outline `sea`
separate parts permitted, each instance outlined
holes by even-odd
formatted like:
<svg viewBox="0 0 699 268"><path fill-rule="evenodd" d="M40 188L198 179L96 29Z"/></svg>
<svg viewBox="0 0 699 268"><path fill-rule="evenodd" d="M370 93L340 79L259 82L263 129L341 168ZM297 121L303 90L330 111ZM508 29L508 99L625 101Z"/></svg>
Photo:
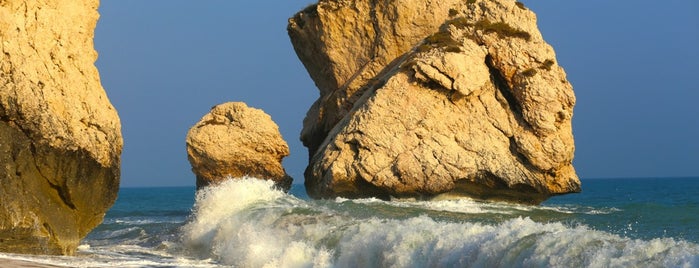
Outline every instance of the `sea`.
<svg viewBox="0 0 699 268"><path fill-rule="evenodd" d="M75 256L35 256L0 253L0 258L34 263L38 267L699 267L699 178L590 179L582 180L583 192L554 197L537 206L487 202L466 199L437 201L357 199L310 200L302 185L294 185L289 193L276 190L270 182L249 178L240 178L196 192L194 187L158 188L122 188L115 204L107 213L103 223L83 240Z"/></svg>

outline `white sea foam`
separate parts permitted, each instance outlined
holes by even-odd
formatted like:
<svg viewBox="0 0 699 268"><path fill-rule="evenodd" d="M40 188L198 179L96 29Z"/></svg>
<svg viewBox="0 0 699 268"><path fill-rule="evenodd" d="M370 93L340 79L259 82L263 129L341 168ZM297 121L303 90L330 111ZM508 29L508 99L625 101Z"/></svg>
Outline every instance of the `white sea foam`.
<svg viewBox="0 0 699 268"><path fill-rule="evenodd" d="M369 218L356 216L350 211L335 210L321 202L307 202L273 189L272 183L248 178L233 180L198 192L193 219L182 228L183 235L182 244L185 251L203 259L211 258L224 264L244 267L516 267L699 267L699 245L669 238L646 240L635 240L581 226L570 226L560 223L540 223L525 217L517 217L494 224L475 222L441 222L426 216L412 216L402 219L390 219L377 215ZM496 210L498 205L464 201L429 205L452 211L471 212ZM397 208L407 204L388 202ZM385 202L376 200L366 200L361 202ZM459 204L468 208L459 210ZM348 200L335 200L340 203Z"/></svg>
<svg viewBox="0 0 699 268"><path fill-rule="evenodd" d="M555 212L563 214L573 214L604 215L622 211L616 208L597 208L581 206L539 206L521 205L508 203L490 202L483 202L467 198L444 200L421 201L409 199L387 201L375 198L357 199L336 198L334 202L339 203L372 204L382 204L396 207L419 208L440 211L470 214L484 214L488 213L493 214L516 215L534 211L546 211Z"/></svg>
<svg viewBox="0 0 699 268"><path fill-rule="evenodd" d="M336 198L334 202L341 203L349 202L359 204L380 204L406 208L418 208L429 209L437 211L443 211L463 213L474 214L491 212L501 214L510 214L507 210L498 209L497 205L491 205L491 207L470 199L447 200L431 201L419 201L408 199L389 201L374 198L360 199L354 199Z"/></svg>
<svg viewBox="0 0 699 268"><path fill-rule="evenodd" d="M117 219L109 221L105 221L105 224L117 224L133 226L134 225L143 225L156 224L169 223L173 224L182 222L182 219L173 217L167 218L159 218L157 219L147 218L127 218Z"/></svg>
<svg viewBox="0 0 699 268"><path fill-rule="evenodd" d="M293 218L293 209L306 205L302 201L273 188L272 182L259 180L252 178L245 178L238 180L230 180L217 186L201 190L197 193L194 218L183 229L183 244L192 252L203 258L213 257L224 263L248 267L284 267L329 266L330 253L313 245L302 239L293 239L294 231L304 231L303 225L293 225L297 222L281 222L286 218ZM279 224L283 228L275 228Z"/></svg>
<svg viewBox="0 0 699 268"><path fill-rule="evenodd" d="M117 267L121 268L138 267L190 267L194 268L223 267L212 260L204 260L174 256L159 253L151 249L147 249L134 246L132 248L126 247L120 247L100 249L87 248L84 246L78 247L78 256L54 256L28 255L4 253L0 253L0 261L4 259L20 261L24 263L18 263L19 267L44 267ZM0 263L0 267L13 267L14 263L10 262L4 266ZM123 252L115 252L115 248L117 250L121 249Z"/></svg>

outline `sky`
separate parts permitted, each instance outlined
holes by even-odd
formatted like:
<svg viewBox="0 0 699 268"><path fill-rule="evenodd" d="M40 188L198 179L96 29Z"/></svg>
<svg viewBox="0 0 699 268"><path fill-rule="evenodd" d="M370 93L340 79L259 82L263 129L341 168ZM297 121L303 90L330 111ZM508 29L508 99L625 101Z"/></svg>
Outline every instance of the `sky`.
<svg viewBox="0 0 699 268"><path fill-rule="evenodd" d="M310 4L311 0L258 1L102 0L99 9L101 15L95 31L95 49L100 53L96 65L100 73L102 84L121 118L124 147L122 158L121 187L194 186L195 177L187 160L185 141L187 132L212 106L231 101L242 101L269 114L278 125L291 150L283 164L296 183L302 183L308 152L298 139L306 112L318 96L318 91L296 55L286 32L287 19ZM546 41L554 47L559 64L565 69L577 97L573 120L576 149L574 165L582 179L606 178L689 177L699 175L699 0L634 1L591 0L587 1L521 1L537 14L539 27Z"/></svg>

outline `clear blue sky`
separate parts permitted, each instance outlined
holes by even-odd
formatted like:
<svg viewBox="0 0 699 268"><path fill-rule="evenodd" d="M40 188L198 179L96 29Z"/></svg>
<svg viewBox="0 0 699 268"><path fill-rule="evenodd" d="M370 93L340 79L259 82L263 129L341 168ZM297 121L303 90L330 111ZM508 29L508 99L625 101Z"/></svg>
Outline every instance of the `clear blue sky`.
<svg viewBox="0 0 699 268"><path fill-rule="evenodd" d="M307 162L307 152L298 139L306 111L318 96L317 90L294 52L286 33L287 18L310 4L311 0L257 1L103 0L99 9L101 16L96 29L95 45L100 57L96 63L105 89L120 115L125 144L122 159L122 187L195 185L195 178L187 161L184 141L188 129L215 105L230 101L243 101L270 114L279 126L291 149L291 154L283 163L298 184L303 182L303 171ZM546 40L552 45L574 88L577 98L573 124L576 146L575 167L582 178L682 176L699 176L699 2L695 0L637 1L546 1L522 0L526 5L537 13L539 26Z"/></svg>

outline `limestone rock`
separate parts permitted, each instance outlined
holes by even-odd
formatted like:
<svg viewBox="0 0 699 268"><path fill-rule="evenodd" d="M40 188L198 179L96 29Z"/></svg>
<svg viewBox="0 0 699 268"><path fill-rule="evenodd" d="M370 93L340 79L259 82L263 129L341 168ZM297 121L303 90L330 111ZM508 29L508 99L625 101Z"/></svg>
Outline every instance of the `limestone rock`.
<svg viewBox="0 0 699 268"><path fill-rule="evenodd" d="M94 65L97 55L93 47L93 35L98 17L96 0L66 1L45 1L5 0L0 3L0 251L48 254L73 254L83 236L103 221L103 216L116 199L119 184L122 141L119 118L101 85L98 72Z"/></svg>
<svg viewBox="0 0 699 268"><path fill-rule="evenodd" d="M197 177L196 184L198 188L230 178L236 178L248 176L275 181L277 185L284 189L289 189L292 179L285 171L282 165L282 158L289 156L289 148L279 132L278 127L272 120L270 116L258 109L248 107L244 102L230 102L215 106L195 125L190 130L186 139L188 158Z"/></svg>
<svg viewBox="0 0 699 268"><path fill-rule="evenodd" d="M320 90L320 98L307 113L301 138L309 149L310 162L306 172L306 188L311 197L411 197L466 196L526 203L538 203L553 195L580 191L580 184L572 164L574 149L571 122L575 97L563 70L557 63L554 51L543 39L537 28L535 14L514 0L438 1L341 1L323 0L290 18L288 31L297 53Z"/></svg>
<svg viewBox="0 0 699 268"><path fill-rule="evenodd" d="M439 29L440 25L449 17L449 7L456 6L463 0L417 1L369 1L323 0L299 13L289 20L288 31L296 52L320 91L321 95L308 112L301 135L301 139L311 155L315 152L328 133L349 111L360 96L375 82L379 74L389 66L396 63L418 42Z"/></svg>

